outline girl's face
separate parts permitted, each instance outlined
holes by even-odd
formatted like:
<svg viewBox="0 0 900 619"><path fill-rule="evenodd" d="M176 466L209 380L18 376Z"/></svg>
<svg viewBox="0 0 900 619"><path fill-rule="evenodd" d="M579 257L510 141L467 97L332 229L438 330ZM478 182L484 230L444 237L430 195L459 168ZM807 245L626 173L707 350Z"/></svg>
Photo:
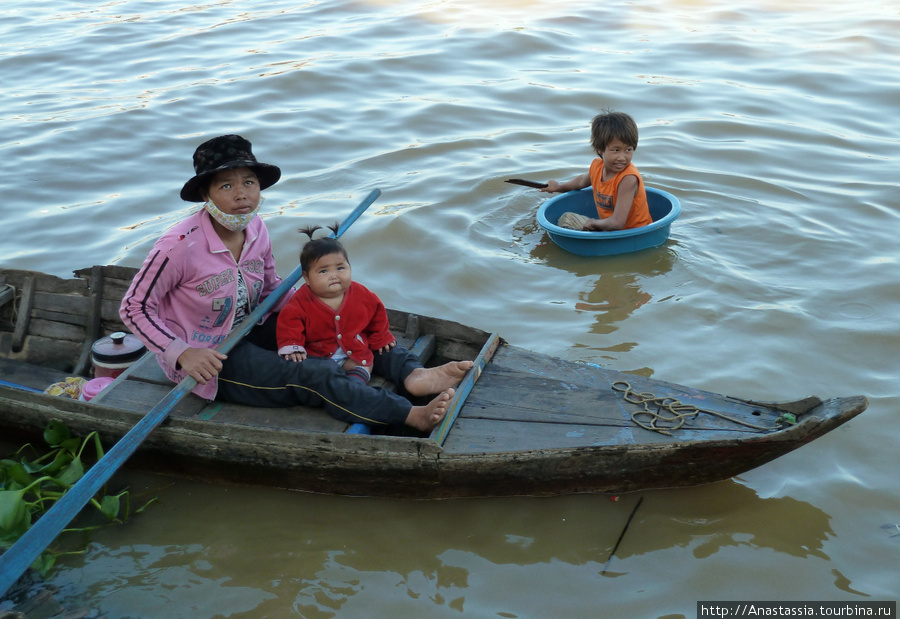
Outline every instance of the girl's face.
<svg viewBox="0 0 900 619"><path fill-rule="evenodd" d="M345 255L339 252L326 255L321 257L313 263L307 272L303 273L304 280L310 288L314 295L322 299L332 299L342 297L351 284L351 267Z"/></svg>
<svg viewBox="0 0 900 619"><path fill-rule="evenodd" d="M604 151L600 155L603 160L606 171L613 175L617 174L625 169L631 163L634 151L633 147L625 144L617 138L613 138L607 144Z"/></svg>
<svg viewBox="0 0 900 619"><path fill-rule="evenodd" d="M222 171L216 174L210 183L208 197L216 206L219 210L226 214L237 215L251 213L258 207L260 200L260 188L257 176L250 168L242 167Z"/></svg>

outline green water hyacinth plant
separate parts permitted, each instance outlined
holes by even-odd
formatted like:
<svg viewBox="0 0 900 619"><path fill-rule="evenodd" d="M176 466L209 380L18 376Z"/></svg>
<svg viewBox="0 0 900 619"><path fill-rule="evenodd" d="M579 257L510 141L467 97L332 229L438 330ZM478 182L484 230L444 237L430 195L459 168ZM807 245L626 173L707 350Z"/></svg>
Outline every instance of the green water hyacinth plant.
<svg viewBox="0 0 900 619"><path fill-rule="evenodd" d="M104 452L97 433L93 432L85 438L73 437L68 427L60 421L50 421L44 432L44 439L51 450L39 456L30 443L22 447L12 457L0 460L0 548L8 548L26 532L39 517L51 507L68 489L82 478L87 468L83 459L85 455L93 456L95 461L101 458ZM113 495L107 494L105 488L91 499L90 504L105 517L105 523L98 525L66 529L62 532L82 532L113 524L126 522L130 515L130 497L128 489ZM44 576L61 553L48 550L31 566ZM153 498L134 512L138 514L157 499ZM33 454L30 460L25 454Z"/></svg>

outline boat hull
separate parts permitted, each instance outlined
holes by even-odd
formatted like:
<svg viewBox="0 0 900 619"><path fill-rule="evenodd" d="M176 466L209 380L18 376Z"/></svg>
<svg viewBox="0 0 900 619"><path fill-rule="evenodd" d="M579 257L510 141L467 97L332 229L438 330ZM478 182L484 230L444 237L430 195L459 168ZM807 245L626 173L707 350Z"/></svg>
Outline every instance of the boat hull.
<svg viewBox="0 0 900 619"><path fill-rule="evenodd" d="M867 408L865 396L821 400L813 397L794 402L753 402L584 363L567 361L509 345L495 336L457 323L390 310L389 314L396 336L417 351L424 339L435 363L451 359L474 359L477 367L446 425L428 436L358 435L320 409L259 409L202 400L189 394L176 406L169 417L145 439L127 465L157 472L217 482L274 486L321 493L429 499L521 495L539 496L594 492L616 493L711 483L738 475L798 448L853 418ZM6 271L6 276L21 289L26 276L36 281L32 307L0 308L0 376L0 430L5 440L24 440L40 444L44 428L54 419L66 423L74 434L83 436L96 431L107 448L119 440L172 389L152 355L145 356L90 402L45 395L39 388L72 372L86 346L78 343L73 324L81 324L84 333L97 321L107 330L119 330L113 312L130 270L108 270L104 295L94 306L101 309L94 320L81 315L79 296L89 297L98 284L82 289L69 280ZM634 392L696 409L684 422L650 421L641 404L633 402ZM16 324L5 324L26 309L32 317L26 335L17 338ZM53 355L52 341L61 334L67 335ZM62 309L76 313L61 318Z"/></svg>

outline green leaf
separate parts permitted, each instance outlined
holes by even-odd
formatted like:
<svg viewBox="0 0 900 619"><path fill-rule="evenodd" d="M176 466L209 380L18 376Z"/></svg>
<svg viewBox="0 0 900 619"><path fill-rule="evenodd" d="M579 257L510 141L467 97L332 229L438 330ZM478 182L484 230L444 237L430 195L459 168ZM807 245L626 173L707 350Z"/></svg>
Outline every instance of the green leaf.
<svg viewBox="0 0 900 619"><path fill-rule="evenodd" d="M69 428L62 422L58 420L51 420L48 424L44 432L44 438L47 443L52 446L60 445L62 442L71 438L71 434Z"/></svg>
<svg viewBox="0 0 900 619"><path fill-rule="evenodd" d="M120 500L119 496L107 495L102 498L101 505L101 511L108 520L114 520L118 515L120 507Z"/></svg>
<svg viewBox="0 0 900 619"><path fill-rule="evenodd" d="M64 467L59 475L54 480L66 486L71 486L78 482L84 475L84 467L80 458L74 458L68 465Z"/></svg>
<svg viewBox="0 0 900 619"><path fill-rule="evenodd" d="M42 577L46 577L48 573L55 563L56 561L56 555L50 552L44 552L32 563L31 567L37 571Z"/></svg>
<svg viewBox="0 0 900 619"><path fill-rule="evenodd" d="M49 463L43 466L40 470L41 473L45 475L55 476L67 465L73 460L73 455L65 451L58 450L53 460Z"/></svg>
<svg viewBox="0 0 900 619"><path fill-rule="evenodd" d="M37 478L29 473L26 469L25 466L17 462L5 470L10 479L23 486L28 486L34 482Z"/></svg>
<svg viewBox="0 0 900 619"><path fill-rule="evenodd" d="M24 498L25 490L10 490L0 491L0 531L5 535L20 529L24 525L30 524L30 515L27 509L27 504Z"/></svg>
<svg viewBox="0 0 900 619"><path fill-rule="evenodd" d="M78 451L81 444L81 439L77 437L75 437L64 440L56 447L70 454L74 457Z"/></svg>

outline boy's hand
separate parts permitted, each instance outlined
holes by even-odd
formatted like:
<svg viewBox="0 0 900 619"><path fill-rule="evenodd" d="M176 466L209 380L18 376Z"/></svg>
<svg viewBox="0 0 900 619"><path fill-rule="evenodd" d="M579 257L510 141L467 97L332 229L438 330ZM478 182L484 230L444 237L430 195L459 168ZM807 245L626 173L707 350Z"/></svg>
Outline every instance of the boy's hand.
<svg viewBox="0 0 900 619"><path fill-rule="evenodd" d="M549 180L546 187L540 189L539 191L549 193L553 193L557 192L562 191L561 186L562 184L555 180Z"/></svg>
<svg viewBox="0 0 900 619"><path fill-rule="evenodd" d="M298 363L303 361L307 356L305 352L298 352L282 355L284 359Z"/></svg>

